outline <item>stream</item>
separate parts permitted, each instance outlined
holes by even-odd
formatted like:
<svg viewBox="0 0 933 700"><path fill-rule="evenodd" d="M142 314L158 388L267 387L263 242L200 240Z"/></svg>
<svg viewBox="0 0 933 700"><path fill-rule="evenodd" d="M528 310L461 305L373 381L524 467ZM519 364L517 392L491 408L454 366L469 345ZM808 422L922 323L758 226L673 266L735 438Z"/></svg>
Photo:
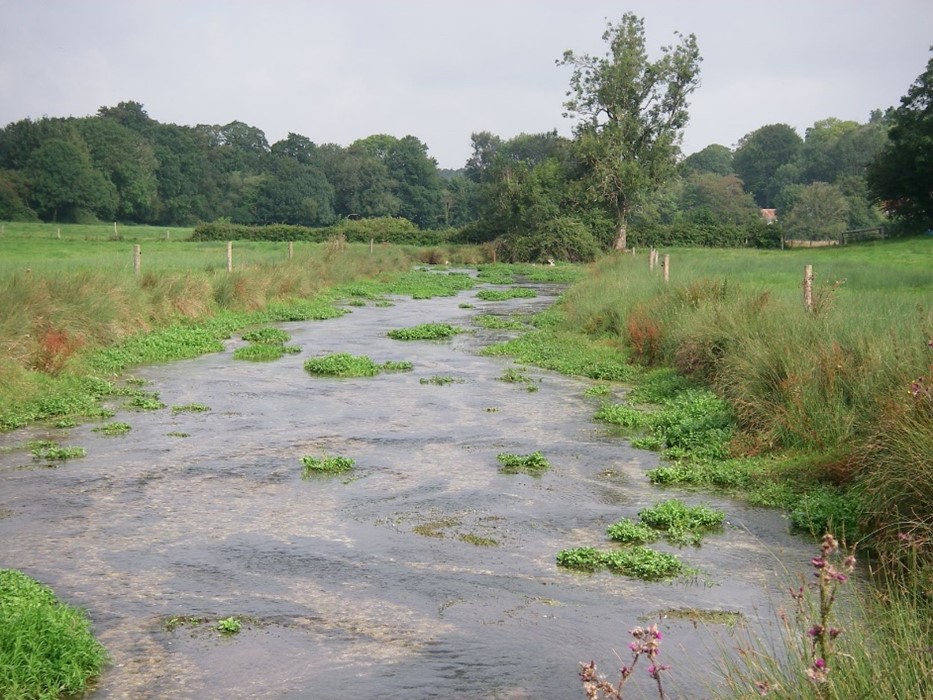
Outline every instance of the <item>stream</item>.
<svg viewBox="0 0 933 700"><path fill-rule="evenodd" d="M652 486L643 473L658 464L657 454L635 449L591 418L601 402L582 393L595 382L522 366L536 389L499 379L514 361L479 355L481 348L515 333L479 328L470 320L478 314L529 314L546 308L560 291L555 285L530 285L538 298L486 303L474 297L478 289L424 301L393 297L390 308L369 304L337 319L279 324L302 353L263 363L232 360L239 335L220 353L134 371L169 407L153 411L118 409L114 419L133 426L126 436L106 437L87 424L66 431L38 426L0 436L0 566L20 569L51 587L62 600L85 609L113 661L87 698L315 698L563 700L585 697L577 674L580 661L594 660L611 681L627 657L628 629L660 620L670 686L678 697L701 698L712 694L717 648L707 629L671 612L692 609L736 613L766 626L786 597L786 571L801 570L816 547L790 534L783 514L712 495ZM649 583L605 572L585 574L557 568L554 555L561 549L589 545L609 549L606 526L669 497L725 510L728 525L697 548L654 547L677 554L699 573L679 580ZM414 370L358 379L315 378L302 369L307 358L338 352L369 355L374 361L410 360ZM87 456L46 468L20 446L38 438L86 448ZM446 341L396 341L386 332L426 322L450 323L472 330ZM499 473L498 453L528 454L539 449L552 465L542 476ZM301 456L351 456L357 467L348 474L302 478ZM241 632L224 636L215 630L218 620L232 616L242 620ZM170 407L197 402L211 410L174 413ZM651 692L650 680L641 668L631 683ZM450 384L421 383L435 376L451 377ZM621 401L625 387L616 385L612 399Z"/></svg>

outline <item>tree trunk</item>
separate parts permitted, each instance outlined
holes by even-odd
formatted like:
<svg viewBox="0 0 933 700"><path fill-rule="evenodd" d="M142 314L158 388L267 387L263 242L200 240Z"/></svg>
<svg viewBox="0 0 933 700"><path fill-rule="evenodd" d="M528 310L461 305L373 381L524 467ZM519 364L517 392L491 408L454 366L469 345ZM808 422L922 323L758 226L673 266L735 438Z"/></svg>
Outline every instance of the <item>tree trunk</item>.
<svg viewBox="0 0 933 700"><path fill-rule="evenodd" d="M627 221L625 215L620 215L618 221L616 238L614 244L614 249L618 251L623 251L627 250Z"/></svg>

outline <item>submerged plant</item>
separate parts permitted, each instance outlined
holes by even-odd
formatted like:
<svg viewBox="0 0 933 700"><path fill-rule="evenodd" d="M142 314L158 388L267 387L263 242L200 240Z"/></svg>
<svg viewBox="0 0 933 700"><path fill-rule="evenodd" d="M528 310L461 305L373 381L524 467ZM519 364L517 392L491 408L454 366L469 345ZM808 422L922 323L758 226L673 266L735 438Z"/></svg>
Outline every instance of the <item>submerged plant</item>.
<svg viewBox="0 0 933 700"><path fill-rule="evenodd" d="M381 370L387 372L398 372L409 371L413 369L413 363L406 360L399 361L387 361L380 366Z"/></svg>

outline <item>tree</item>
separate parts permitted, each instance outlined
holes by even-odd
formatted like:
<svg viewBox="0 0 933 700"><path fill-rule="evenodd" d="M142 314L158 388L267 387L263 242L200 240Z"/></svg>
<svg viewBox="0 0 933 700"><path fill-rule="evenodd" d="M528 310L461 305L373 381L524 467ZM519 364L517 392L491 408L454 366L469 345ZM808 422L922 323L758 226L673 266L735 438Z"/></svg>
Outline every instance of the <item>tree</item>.
<svg viewBox="0 0 933 700"><path fill-rule="evenodd" d="M784 230L792 236L804 240L825 240L834 238L847 229L848 205L845 197L837 186L825 183L817 182L802 189L789 213L783 219Z"/></svg>
<svg viewBox="0 0 933 700"><path fill-rule="evenodd" d="M760 217L759 209L750 194L744 191L742 182L734 175L720 176L710 172L693 174L686 180L682 196L683 209L689 216L707 216L717 223L730 224L741 224L757 221Z"/></svg>
<svg viewBox="0 0 933 700"><path fill-rule="evenodd" d="M800 137L793 128L785 124L774 124L764 126L742 138L734 154L734 171L742 180L746 188L754 197L759 206L763 208L773 208L776 196L779 190L775 181L775 176L779 168L796 160L803 143Z"/></svg>
<svg viewBox="0 0 933 700"><path fill-rule="evenodd" d="M674 172L683 130L689 118L687 98L698 87L700 58L695 36L677 34L677 45L662 47L662 57L650 62L646 51L643 19L626 12L618 24L609 23L602 37L609 47L604 57L577 55L568 50L556 64L572 68L565 116L578 118L575 134L579 151L588 168L590 191L595 199L610 209L616 220L615 249L625 249L629 214L644 198Z"/></svg>
<svg viewBox="0 0 933 700"><path fill-rule="evenodd" d="M94 215L109 218L113 213L116 203L116 191L113 185L103 174L92 167L91 159L86 147L65 139L50 139L32 153L27 168L32 184L30 197L33 208L44 218L54 221L80 218L85 211Z"/></svg>
<svg viewBox="0 0 933 700"><path fill-rule="evenodd" d="M157 205L157 187L156 170L158 165L152 145L146 138L115 120L98 118L76 119L76 126L88 147L94 166L108 177L116 188L118 199L116 214L119 219L127 221L144 222L150 221Z"/></svg>
<svg viewBox="0 0 933 700"><path fill-rule="evenodd" d="M685 176L695 173L711 173L722 176L733 174L733 153L728 147L718 144L711 144L702 150L687 157L681 164L681 173Z"/></svg>
<svg viewBox="0 0 933 700"><path fill-rule="evenodd" d="M918 77L891 116L891 127L888 133L889 140L870 165L868 171L868 186L874 200L881 203L890 214L903 221L929 227L933 225L933 57L927 62L926 71Z"/></svg>

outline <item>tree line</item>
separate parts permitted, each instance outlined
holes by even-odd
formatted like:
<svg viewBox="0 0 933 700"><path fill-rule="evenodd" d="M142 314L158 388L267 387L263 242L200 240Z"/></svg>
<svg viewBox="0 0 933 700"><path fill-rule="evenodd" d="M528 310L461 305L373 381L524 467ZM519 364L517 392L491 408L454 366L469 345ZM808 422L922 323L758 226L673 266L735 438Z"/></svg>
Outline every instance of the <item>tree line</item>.
<svg viewBox="0 0 933 700"><path fill-rule="evenodd" d="M572 70L564 114L576 121L571 139L549 132L504 138L489 132L473 133L471 156L460 170L442 171L418 137L375 134L343 147L293 133L270 145L261 129L237 121L221 126L163 124L149 117L142 104L130 101L99 109L94 117L24 119L0 129L0 220L105 221L178 226L221 220L252 226L276 224L324 228L342 220L381 217L404 218L423 230L450 230L452 240L478 243L496 240L505 259L591 259L601 250L639 245L775 245L781 235L812 240L835 237L843 230L876 226L895 220L927 226L933 219L930 165L921 157L933 144L933 117L929 115L933 83L933 59L897 109L875 110L865 123L828 118L817 122L801 136L787 124L768 124L744 136L733 149L717 143L683 159L679 146L688 117L688 98L698 85L700 56L695 37L678 34L655 61L648 57L642 20L630 13L604 30L605 54L598 57L567 51L557 65ZM775 210L778 226L769 225L761 210Z"/></svg>

